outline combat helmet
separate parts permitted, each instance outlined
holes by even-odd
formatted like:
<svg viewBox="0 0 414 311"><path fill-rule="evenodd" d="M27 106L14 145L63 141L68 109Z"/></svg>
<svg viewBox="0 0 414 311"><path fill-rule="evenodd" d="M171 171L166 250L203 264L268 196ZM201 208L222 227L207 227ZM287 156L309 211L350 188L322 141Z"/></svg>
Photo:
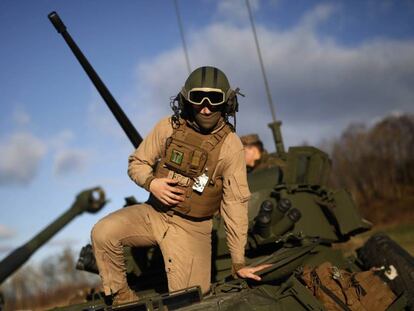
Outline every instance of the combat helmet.
<svg viewBox="0 0 414 311"><path fill-rule="evenodd" d="M209 105L209 107L214 109L214 115L209 118L214 120L208 120L205 125L206 130L222 115L227 122L229 116L235 117L235 113L238 108L237 98L236 94L240 94L239 89L233 90L225 74L218 68L210 66L203 66L196 69L189 75L176 99L179 103L180 112L188 110L188 106L193 105ZM195 116L197 123L203 123L203 120L197 119ZM175 112L176 110L172 107Z"/></svg>
<svg viewBox="0 0 414 311"><path fill-rule="evenodd" d="M219 68L208 66L204 66L196 69L189 75L180 93L189 102L196 105L201 104L204 99L207 99L211 105L220 105L226 102L229 98L231 91L229 82L225 74Z"/></svg>

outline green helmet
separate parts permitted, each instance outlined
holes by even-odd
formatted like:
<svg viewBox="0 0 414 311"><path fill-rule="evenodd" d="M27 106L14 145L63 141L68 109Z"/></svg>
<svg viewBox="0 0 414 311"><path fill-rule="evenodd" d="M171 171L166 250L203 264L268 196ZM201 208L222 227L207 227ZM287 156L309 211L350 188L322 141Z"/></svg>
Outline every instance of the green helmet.
<svg viewBox="0 0 414 311"><path fill-rule="evenodd" d="M201 104L203 100L207 99L211 105L220 105L226 102L229 98L232 91L228 80L225 74L219 68L208 66L204 66L196 69L190 74L186 81L184 86L180 92L184 99L191 103L196 105Z"/></svg>

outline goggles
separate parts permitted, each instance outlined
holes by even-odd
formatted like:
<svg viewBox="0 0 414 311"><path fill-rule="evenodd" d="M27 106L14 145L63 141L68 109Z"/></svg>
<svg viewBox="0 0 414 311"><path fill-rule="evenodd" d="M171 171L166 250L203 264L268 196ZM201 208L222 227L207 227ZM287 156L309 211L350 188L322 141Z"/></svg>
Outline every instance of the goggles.
<svg viewBox="0 0 414 311"><path fill-rule="evenodd" d="M197 105L201 105L204 100L206 99L209 103L210 105L215 106L223 104L226 100L226 94L221 89L211 88L194 88L190 90L189 89L187 96L187 100L192 104Z"/></svg>

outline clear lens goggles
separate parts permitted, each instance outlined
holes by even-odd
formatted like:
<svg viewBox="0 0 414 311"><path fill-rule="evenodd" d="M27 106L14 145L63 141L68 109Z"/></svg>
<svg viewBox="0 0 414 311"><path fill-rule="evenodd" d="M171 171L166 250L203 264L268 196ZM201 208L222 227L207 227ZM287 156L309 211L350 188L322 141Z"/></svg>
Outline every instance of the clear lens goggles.
<svg viewBox="0 0 414 311"><path fill-rule="evenodd" d="M213 106L223 104L225 101L225 94L222 90L213 88L194 88L189 91L188 92L188 101L193 104L196 105L201 105L206 98L208 102Z"/></svg>

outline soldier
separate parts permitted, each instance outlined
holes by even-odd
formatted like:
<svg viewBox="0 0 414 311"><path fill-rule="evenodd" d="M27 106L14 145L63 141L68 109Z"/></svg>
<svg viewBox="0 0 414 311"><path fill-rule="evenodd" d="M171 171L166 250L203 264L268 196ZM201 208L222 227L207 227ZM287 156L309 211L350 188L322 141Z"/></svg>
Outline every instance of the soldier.
<svg viewBox="0 0 414 311"><path fill-rule="evenodd" d="M247 203L250 196L246 177L245 162L242 143L228 120L228 115L234 115L237 105L236 91L232 90L224 73L215 67L200 67L191 73L181 91L172 103L174 115L161 120L129 158L128 174L135 183L150 192L149 200L145 204L134 205L118 210L99 221L92 230L92 243L105 294L114 296L114 305L138 299L134 291L129 288L126 279L123 246L149 246L158 244L162 252L170 291L176 290L200 284L203 293L208 292L210 285L212 216L219 211L224 221L234 274L240 277L261 280L255 273L266 266L245 267L244 252L248 228Z"/></svg>
<svg viewBox="0 0 414 311"><path fill-rule="evenodd" d="M257 170L277 166L282 168L285 166L285 162L278 157L269 155L267 151L264 149L263 144L258 135L259 134L249 134L240 137L242 142L244 146L245 157L247 172L250 173Z"/></svg>

